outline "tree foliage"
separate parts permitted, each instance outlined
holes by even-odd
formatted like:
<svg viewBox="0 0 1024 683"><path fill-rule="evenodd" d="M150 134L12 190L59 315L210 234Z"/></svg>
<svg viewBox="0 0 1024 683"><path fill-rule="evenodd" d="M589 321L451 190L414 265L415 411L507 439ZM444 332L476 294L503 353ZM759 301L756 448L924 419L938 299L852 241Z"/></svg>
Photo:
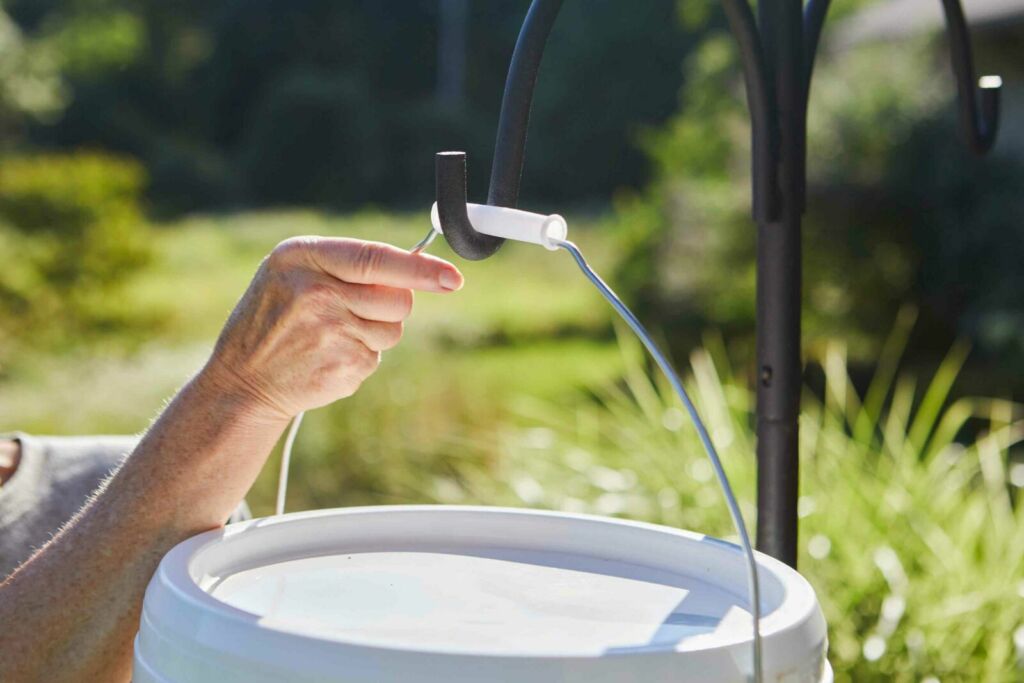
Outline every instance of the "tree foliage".
<svg viewBox="0 0 1024 683"><path fill-rule="evenodd" d="M898 44L868 45L820 57L811 90L808 155L808 204L804 222L804 331L808 350L838 335L848 340L855 359L872 359L896 311L908 301L921 309L921 320L912 346L914 353L939 354L955 336L973 341L981 357L1013 358L1024 368L1024 347L1019 346L1024 317L1018 294L1024 286L1024 270L1014 266L1024 255L1024 228L1016 218L1023 214L1024 163L998 148L984 160L971 157L959 134L955 108L955 86L948 74L948 57L932 37ZM679 113L645 140L657 170L656 180L641 194L620 203L617 214L627 255L619 274L641 309L674 332L714 325L749 347L754 324L756 233L750 214L749 125L735 47L724 31L712 32L689 57Z"/></svg>
<svg viewBox="0 0 1024 683"><path fill-rule="evenodd" d="M448 148L466 149L471 157L471 192L484 194L503 84L514 42L528 2L508 0L468 3L465 100L453 106L436 98L439 4L437 0L384 3L368 0L237 0L162 2L155 0L10 0L5 7L19 33L48 50L62 93L49 119L35 123L21 139L21 146L103 148L142 159L150 175L149 193L156 209L169 212L242 205L303 204L348 207L371 203L399 206L421 205L433 196L433 153ZM671 115L682 76L679 66L690 42L669 0L644 3L628 10L612 0L567 4L553 32L538 84L524 192L535 202L578 202L605 198L620 186L640 186L646 178L647 162L635 142L638 131ZM0 71L14 61L0 55Z"/></svg>
<svg viewBox="0 0 1024 683"><path fill-rule="evenodd" d="M113 326L130 327L140 322L135 314L127 321L118 309L118 292L132 274L147 262L150 248L139 200L145 180L144 170L134 161L92 151L73 154L48 154L8 158L0 166L0 253L4 253L5 267L0 270L0 308L5 312L0 327L0 357L16 343L39 345L81 343L81 337Z"/></svg>

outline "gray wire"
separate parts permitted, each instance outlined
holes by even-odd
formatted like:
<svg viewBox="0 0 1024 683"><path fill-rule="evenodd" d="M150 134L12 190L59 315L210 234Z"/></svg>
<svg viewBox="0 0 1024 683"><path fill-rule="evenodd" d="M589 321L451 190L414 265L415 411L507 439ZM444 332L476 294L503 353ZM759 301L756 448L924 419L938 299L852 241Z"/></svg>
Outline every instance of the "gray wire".
<svg viewBox="0 0 1024 683"><path fill-rule="evenodd" d="M305 413L304 411L297 414L292 421L283 447L281 465L279 474L278 487L275 509L275 515L279 515L284 514L289 473L290 462L294 444Z"/></svg>
<svg viewBox="0 0 1024 683"><path fill-rule="evenodd" d="M433 241L439 233L432 226L431 229L423 239L410 249L410 253L416 254L425 250Z"/></svg>
<svg viewBox="0 0 1024 683"><path fill-rule="evenodd" d="M640 322L624 303L590 266L576 245L570 241L552 240L553 244L569 252L583 273L613 307L640 339L661 370L684 405L694 425L707 455L711 462L724 495L734 524L740 537L742 550L746 558L753 630L752 652L754 681L760 683L762 676L760 624L760 595L756 561L747 530L739 507L719 457L703 422L676 372Z"/></svg>

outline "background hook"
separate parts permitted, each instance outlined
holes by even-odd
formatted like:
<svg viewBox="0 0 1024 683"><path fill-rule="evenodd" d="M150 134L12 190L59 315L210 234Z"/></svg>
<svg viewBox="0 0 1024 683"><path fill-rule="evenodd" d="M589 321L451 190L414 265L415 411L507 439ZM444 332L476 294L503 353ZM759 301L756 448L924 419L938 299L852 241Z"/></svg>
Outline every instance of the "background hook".
<svg viewBox="0 0 1024 683"><path fill-rule="evenodd" d="M957 81L961 125L969 147L976 155L983 155L990 150L995 140L998 127L1000 94L1002 82L1000 77L989 75L975 81L971 44L966 22L959 0L942 0L950 43L952 68Z"/></svg>

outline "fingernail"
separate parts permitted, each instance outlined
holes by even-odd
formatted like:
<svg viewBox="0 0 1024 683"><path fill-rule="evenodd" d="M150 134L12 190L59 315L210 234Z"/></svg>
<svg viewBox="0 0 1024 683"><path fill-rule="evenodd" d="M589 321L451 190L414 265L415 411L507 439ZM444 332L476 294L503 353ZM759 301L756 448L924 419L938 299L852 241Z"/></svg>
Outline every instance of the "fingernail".
<svg viewBox="0 0 1024 683"><path fill-rule="evenodd" d="M439 279L439 283L442 288L449 291L455 291L461 289L463 282L462 278L458 273L451 271L445 270L441 272Z"/></svg>

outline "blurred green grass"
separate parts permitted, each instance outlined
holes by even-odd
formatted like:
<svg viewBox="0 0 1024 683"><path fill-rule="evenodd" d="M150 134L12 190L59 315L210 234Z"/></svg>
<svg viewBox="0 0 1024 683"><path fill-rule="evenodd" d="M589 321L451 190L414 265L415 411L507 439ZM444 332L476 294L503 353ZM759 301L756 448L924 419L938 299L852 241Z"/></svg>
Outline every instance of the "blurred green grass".
<svg viewBox="0 0 1024 683"><path fill-rule="evenodd" d="M178 340L214 335L261 258L278 242L290 236L308 234L339 236L384 241L408 248L419 240L429 226L427 215L365 212L348 216L332 216L310 211L276 213L252 213L188 219L160 230L155 243L156 263L141 276L126 294L140 307L151 306L172 316L170 338ZM574 276L569 260L525 245L507 243L500 258L481 263L464 261L453 255L441 239L430 247L430 252L456 262L466 275L469 285L450 300L421 295L410 330L447 335L465 342L498 334L516 336L548 335L571 326L591 330L607 323L606 312L594 304L601 300ZM598 262L608 262L609 248L574 220L574 233Z"/></svg>

